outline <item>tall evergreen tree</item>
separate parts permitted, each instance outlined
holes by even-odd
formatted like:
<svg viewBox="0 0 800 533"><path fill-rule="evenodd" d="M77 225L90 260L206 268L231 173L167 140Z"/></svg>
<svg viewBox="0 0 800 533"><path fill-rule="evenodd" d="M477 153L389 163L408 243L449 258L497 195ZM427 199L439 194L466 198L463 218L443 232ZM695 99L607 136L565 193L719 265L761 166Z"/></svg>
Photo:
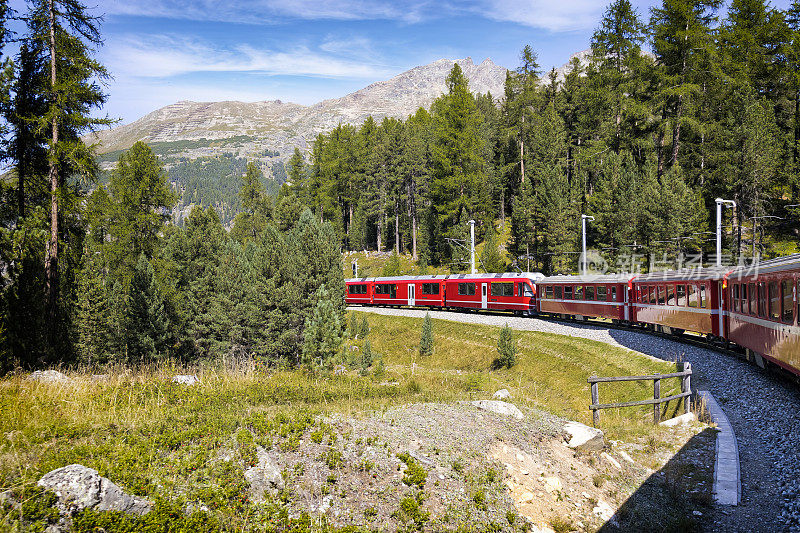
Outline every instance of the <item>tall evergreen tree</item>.
<svg viewBox="0 0 800 533"><path fill-rule="evenodd" d="M168 354L170 329L164 305L163 297L157 286L152 266L143 253L139 257L135 266L128 293L127 303L123 325L125 348L128 360L136 363L150 361L165 358Z"/></svg>

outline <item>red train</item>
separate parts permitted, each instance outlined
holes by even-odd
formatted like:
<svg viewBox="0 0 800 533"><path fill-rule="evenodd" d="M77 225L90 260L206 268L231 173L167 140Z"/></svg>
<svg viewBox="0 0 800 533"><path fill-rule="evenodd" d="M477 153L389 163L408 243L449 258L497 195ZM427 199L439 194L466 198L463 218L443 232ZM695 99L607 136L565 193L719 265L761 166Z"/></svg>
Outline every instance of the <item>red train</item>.
<svg viewBox="0 0 800 533"><path fill-rule="evenodd" d="M585 317L609 319L617 323L637 325L668 334L693 333L740 346L748 358L761 366L769 362L800 376L800 254L763 262L751 267L692 269L651 273L643 275L561 276L546 277L539 273L470 274L347 279L347 305L373 305L506 311L521 315L545 315L581 319Z"/></svg>

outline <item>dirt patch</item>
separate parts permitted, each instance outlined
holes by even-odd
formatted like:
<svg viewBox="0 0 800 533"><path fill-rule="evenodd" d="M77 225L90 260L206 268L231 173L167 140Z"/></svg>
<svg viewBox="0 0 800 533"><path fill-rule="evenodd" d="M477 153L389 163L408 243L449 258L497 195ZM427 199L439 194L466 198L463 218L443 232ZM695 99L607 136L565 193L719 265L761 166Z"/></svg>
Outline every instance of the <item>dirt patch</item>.
<svg viewBox="0 0 800 533"><path fill-rule="evenodd" d="M287 447L278 438L269 453L271 461L282 471L287 487L270 497L282 500L293 516L307 512L333 526L360 525L386 530L453 529L465 524L495 531L593 531L603 528L627 530L667 523L694 528L707 503L711 489L707 460L713 470L713 442L707 435L700 439L705 427L699 424L661 432L662 439L642 438L630 443L612 442L603 452L581 453L567 447L560 430L565 421L543 412L526 409L523 421L479 410L468 404L414 404L356 418L339 417L324 420L321 427ZM647 510L637 501L647 493Z"/></svg>

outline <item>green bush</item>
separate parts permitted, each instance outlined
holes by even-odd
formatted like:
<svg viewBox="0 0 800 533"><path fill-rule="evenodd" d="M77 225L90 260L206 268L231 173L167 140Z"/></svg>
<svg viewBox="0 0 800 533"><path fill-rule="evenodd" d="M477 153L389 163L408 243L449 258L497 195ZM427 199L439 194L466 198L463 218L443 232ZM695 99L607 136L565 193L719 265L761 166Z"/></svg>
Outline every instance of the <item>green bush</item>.
<svg viewBox="0 0 800 533"><path fill-rule="evenodd" d="M516 364L516 342L511 329L506 322L501 330L497 345L498 356L494 361L492 365L493 369L510 368Z"/></svg>
<svg viewBox="0 0 800 533"><path fill-rule="evenodd" d="M434 344L432 326L432 321L429 313L426 313L423 324L419 350L420 355L425 356L429 356L433 354Z"/></svg>

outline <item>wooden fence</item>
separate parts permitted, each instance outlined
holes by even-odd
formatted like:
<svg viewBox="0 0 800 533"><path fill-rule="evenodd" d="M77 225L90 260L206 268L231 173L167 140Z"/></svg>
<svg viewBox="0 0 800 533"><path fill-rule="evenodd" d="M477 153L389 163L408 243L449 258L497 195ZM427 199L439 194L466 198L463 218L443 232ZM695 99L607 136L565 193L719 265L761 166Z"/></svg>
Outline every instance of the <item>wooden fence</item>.
<svg viewBox="0 0 800 533"><path fill-rule="evenodd" d="M677 363L678 369L683 369L675 373L640 376L602 377L593 376L589 377L587 382L591 384L591 409L593 413L593 425L597 427L599 420L599 410L653 404L654 424L659 424L660 418L661 404L676 399L684 398L684 409L687 414L690 410L691 380L692 371L690 363ZM654 384L654 390L653 399L607 404L600 404L598 387L598 383L606 382L639 381L652 380ZM681 393L662 398L660 390L661 379L681 378Z"/></svg>

